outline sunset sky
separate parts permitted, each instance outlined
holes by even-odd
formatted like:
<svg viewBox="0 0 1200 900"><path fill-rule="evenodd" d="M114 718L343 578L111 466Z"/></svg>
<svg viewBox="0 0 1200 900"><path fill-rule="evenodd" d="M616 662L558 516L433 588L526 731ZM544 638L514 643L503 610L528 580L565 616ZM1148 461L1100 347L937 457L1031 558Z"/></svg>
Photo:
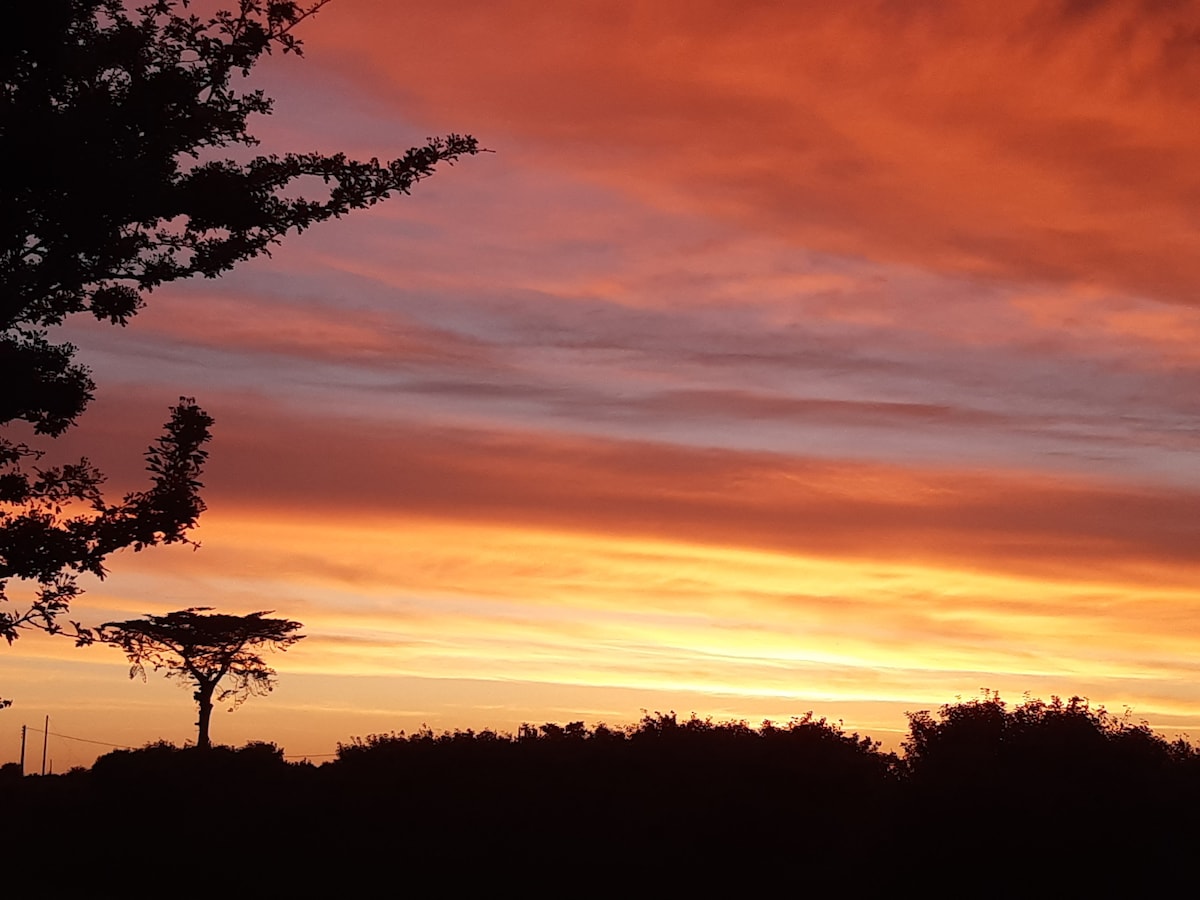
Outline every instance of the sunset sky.
<svg viewBox="0 0 1200 900"><path fill-rule="evenodd" d="M391 158L430 135L470 132L492 151L444 168L408 196L315 228L224 277L164 287L126 329L78 319L61 329L95 373L97 400L55 453L91 456L119 493L142 484L141 456L180 395L191 396L216 419L197 551L178 547L120 553L72 610L86 624L201 605L229 612L271 611L304 622L307 639L273 661L281 676L275 694L213 719L214 741L270 740L315 759L352 735L429 726L513 729L523 721L635 722L645 709L762 721L815 712L896 746L911 711L998 689L1008 698L1080 694L1164 731L1200 737L1200 4L1072 2L576 2L336 0L302 28L306 57L273 56L253 76L278 104L256 127L265 151L322 151ZM27 633L0 657L0 694L16 701L0 718L0 763L17 757L21 723L99 742L50 740L56 770L89 762L108 745L195 738L192 695L158 676L132 681L120 652Z"/></svg>

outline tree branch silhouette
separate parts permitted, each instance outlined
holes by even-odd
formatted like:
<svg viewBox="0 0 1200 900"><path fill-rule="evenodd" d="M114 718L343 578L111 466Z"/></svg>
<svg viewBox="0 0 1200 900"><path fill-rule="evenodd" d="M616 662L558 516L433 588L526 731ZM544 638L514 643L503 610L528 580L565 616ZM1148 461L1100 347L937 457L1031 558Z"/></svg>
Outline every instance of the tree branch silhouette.
<svg viewBox="0 0 1200 900"><path fill-rule="evenodd" d="M54 632L80 590L77 574L104 575L104 557L118 549L184 541L204 507L197 490L212 419L190 399L181 399L163 435L146 454L152 487L109 505L101 494L103 475L84 458L68 466L36 467L44 452L10 430L18 422L40 437L57 438L73 425L93 398L96 385L71 343L51 341L50 330L78 313L124 327L156 287L191 276L216 277L242 262L268 253L285 236L409 190L439 166L480 151L475 138L454 134L433 138L386 163L315 153L259 154L241 162L216 157L222 149L257 146L248 120L272 112L272 99L242 83L265 53L303 54L295 27L314 16L329 0L304 6L285 0L237 0L234 7L201 19L184 0L154 0L130 12L123 0L46 0L9 9L0 36L0 155L5 161L0 192L0 385L0 543L0 604L6 603L11 579L30 581L34 596L21 610L0 609L0 634L10 644L26 626ZM304 197L293 190L300 182L319 184L318 196Z"/></svg>

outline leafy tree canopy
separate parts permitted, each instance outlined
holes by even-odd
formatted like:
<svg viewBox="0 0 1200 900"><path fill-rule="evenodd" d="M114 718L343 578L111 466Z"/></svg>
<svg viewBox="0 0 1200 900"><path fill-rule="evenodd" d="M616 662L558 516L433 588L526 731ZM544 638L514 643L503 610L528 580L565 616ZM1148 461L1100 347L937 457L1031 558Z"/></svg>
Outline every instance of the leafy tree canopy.
<svg viewBox="0 0 1200 900"><path fill-rule="evenodd" d="M162 284L195 275L214 277L268 250L286 234L373 204L431 174L438 164L479 152L474 138L454 134L432 139L389 162L351 160L339 153L240 154L249 161L220 158L223 148L254 148L249 117L272 112L272 101L260 90L243 89L242 80L266 52L302 53L293 29L329 1L306 6L275 0L237 0L236 9L201 19L184 0L158 0L131 12L121 0L45 0L8 9L0 36L0 158L5 159L0 212L0 428L21 421L37 435L56 437L74 423L93 397L94 383L70 343L52 341L48 330L77 312L123 326L140 310L148 293ZM111 506L101 496L102 475L87 462L43 470L31 465L43 452L14 437L0 435L0 604L11 578L34 581L37 594L23 611L0 611L0 633L10 644L24 625L59 631L56 621L79 591L74 577L85 571L102 577L104 556L118 549L184 540L202 508L197 481L212 420L192 401L181 401L148 458L153 487ZM319 197L303 197L297 191L299 181L322 184Z"/></svg>
<svg viewBox="0 0 1200 900"><path fill-rule="evenodd" d="M33 581L39 585L34 600L22 611L0 610L0 634L11 644L22 627L31 625L52 632L61 629L55 618L68 610L70 601L80 593L75 573L87 572L103 578L105 557L116 550L130 546L136 551L155 544L187 541L186 535L204 509L198 477L207 454L202 445L208 441L212 419L189 398L180 398L162 435L144 454L153 482L149 490L127 494L120 503L107 504L101 494L102 474L85 459L77 464L35 469L32 476L18 467L22 456L34 452L24 445L11 445L0 439L0 600L7 599L3 588L12 576ZM84 642L88 633L75 622L75 633ZM86 511L71 512L76 500Z"/></svg>
<svg viewBox="0 0 1200 900"><path fill-rule="evenodd" d="M120 648L131 663L130 677L145 676L146 665L195 686L194 698L199 706L198 747L210 747L209 725L214 699L219 702L232 701L232 709L252 695L264 695L274 688L276 672L266 664L261 654L264 648L285 650L303 638L298 632L302 623L283 619L267 618L269 611L238 615L212 613L206 606L137 619L106 623L95 630L95 640ZM223 681L226 686L218 693L217 688Z"/></svg>

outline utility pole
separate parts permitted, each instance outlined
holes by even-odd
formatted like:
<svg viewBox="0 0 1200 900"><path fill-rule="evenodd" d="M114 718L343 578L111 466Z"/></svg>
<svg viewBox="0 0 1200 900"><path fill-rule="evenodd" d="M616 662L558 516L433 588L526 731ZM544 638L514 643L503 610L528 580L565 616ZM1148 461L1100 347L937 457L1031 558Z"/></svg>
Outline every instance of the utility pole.
<svg viewBox="0 0 1200 900"><path fill-rule="evenodd" d="M26 737L27 726L22 724L21 735L20 767L22 776L24 776L25 772Z"/></svg>
<svg viewBox="0 0 1200 900"><path fill-rule="evenodd" d="M43 735L44 735L43 744L43 750L41 774L44 776L46 772L48 734L48 730L49 716L46 714Z"/></svg>

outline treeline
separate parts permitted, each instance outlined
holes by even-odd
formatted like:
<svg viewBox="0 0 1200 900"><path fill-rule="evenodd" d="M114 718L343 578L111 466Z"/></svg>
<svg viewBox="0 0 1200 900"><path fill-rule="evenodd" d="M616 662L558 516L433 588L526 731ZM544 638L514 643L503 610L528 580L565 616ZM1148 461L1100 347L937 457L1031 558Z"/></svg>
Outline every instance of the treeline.
<svg viewBox="0 0 1200 900"><path fill-rule="evenodd" d="M996 877L1020 859L1053 861L1051 877L1121 879L1132 871L1150 880L1192 861L1200 830L1200 748L1091 706L1081 699L1028 700L1010 709L998 695L990 695L912 715L900 754L809 713L786 724L726 722L656 713L625 729L574 723L521 727L516 734L466 730L368 735L339 745L336 759L321 765L287 762L280 747L262 743L200 751L159 744L105 755L90 769L52 778L7 778L0 792L9 821L45 828L66 816L88 840L74 850L76 860L134 849L165 859L215 835L302 857L309 866L352 874L369 861L392 860L460 872L543 865L701 873L801 864L861 885L883 882L907 865L953 866L990 859Z"/></svg>

